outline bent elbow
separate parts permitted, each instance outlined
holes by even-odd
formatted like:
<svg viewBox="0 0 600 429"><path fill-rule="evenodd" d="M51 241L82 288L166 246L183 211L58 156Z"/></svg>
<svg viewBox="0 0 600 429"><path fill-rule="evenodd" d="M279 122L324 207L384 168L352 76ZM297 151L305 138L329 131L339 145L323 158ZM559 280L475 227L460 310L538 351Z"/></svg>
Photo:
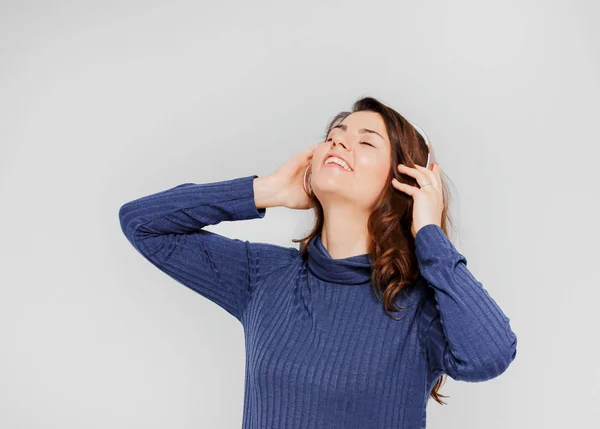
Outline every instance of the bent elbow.
<svg viewBox="0 0 600 429"><path fill-rule="evenodd" d="M124 203L119 209L118 215L119 221L120 226L123 233L128 239L132 239L134 229L133 225L132 218L130 214L132 210L130 203Z"/></svg>
<svg viewBox="0 0 600 429"><path fill-rule="evenodd" d="M506 347L497 348L493 351L479 357L475 357L468 362L451 361L446 363L447 372L450 377L458 381L479 382L487 381L496 378L505 372L516 357L517 351L517 339L513 334L513 339L510 344Z"/></svg>

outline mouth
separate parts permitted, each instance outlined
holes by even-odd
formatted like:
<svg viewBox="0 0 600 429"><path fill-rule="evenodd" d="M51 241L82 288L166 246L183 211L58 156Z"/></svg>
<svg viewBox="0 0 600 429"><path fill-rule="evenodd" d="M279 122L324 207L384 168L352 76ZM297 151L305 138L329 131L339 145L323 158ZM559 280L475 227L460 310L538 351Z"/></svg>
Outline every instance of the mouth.
<svg viewBox="0 0 600 429"><path fill-rule="evenodd" d="M348 170L339 165L338 165L334 163L328 163L323 166L326 168L330 168L337 169L341 170L345 172L353 172L350 170Z"/></svg>
<svg viewBox="0 0 600 429"><path fill-rule="evenodd" d="M341 156L331 155L326 157L323 163L324 168L325 167L334 168L338 168L344 171L350 172L354 171L353 170L350 166Z"/></svg>

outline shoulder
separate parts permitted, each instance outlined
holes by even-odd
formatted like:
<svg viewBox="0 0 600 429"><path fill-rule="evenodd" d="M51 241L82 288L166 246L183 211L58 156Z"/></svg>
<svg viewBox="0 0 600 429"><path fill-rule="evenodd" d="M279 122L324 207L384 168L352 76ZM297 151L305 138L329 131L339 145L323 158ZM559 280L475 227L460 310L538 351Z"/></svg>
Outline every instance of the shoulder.
<svg viewBox="0 0 600 429"><path fill-rule="evenodd" d="M403 306L408 306L412 308L411 312L413 313L419 324L423 323L425 324L433 318L436 310L433 290L428 284L426 280L419 274L416 280L409 284L403 287L399 294L396 297L397 304Z"/></svg>
<svg viewBox="0 0 600 429"><path fill-rule="evenodd" d="M295 248L268 243L260 242L247 242L248 248L249 261L252 275L259 282L270 275L274 273L294 265L301 263L301 256L299 250Z"/></svg>
<svg viewBox="0 0 600 429"><path fill-rule="evenodd" d="M269 243L259 242L248 242L249 253L253 256L261 259L265 261L270 261L274 263L289 262L300 258L300 254L299 250L293 247L288 247Z"/></svg>

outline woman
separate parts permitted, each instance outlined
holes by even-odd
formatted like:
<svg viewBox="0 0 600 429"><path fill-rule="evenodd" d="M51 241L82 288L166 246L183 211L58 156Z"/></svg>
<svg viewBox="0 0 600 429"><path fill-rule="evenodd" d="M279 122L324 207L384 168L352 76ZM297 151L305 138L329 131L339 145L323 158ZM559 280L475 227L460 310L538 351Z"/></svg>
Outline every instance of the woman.
<svg viewBox="0 0 600 429"><path fill-rule="evenodd" d="M212 183L187 183L122 205L119 213L122 230L133 246L149 261L171 277L222 307L240 321L245 332L246 364L243 428L425 428L428 397L443 404L439 390L444 375L472 383L491 379L503 373L515 357L517 340L507 317L466 266L467 262L445 235L448 212L445 183L425 135L393 109L368 96L355 102L351 112L341 112L328 126L325 140L299 153L268 176L253 175ZM268 207L313 209L317 220L308 237L298 240L300 249L228 238L203 229L220 222L264 218Z"/></svg>

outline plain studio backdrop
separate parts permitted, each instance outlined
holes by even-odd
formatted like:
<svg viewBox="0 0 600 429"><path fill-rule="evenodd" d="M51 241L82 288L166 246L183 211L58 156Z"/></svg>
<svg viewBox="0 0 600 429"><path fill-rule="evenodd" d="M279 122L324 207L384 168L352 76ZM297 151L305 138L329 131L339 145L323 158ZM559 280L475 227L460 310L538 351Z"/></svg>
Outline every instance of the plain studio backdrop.
<svg viewBox="0 0 600 429"><path fill-rule="evenodd" d="M374 96L421 126L432 140L441 169L451 179L452 211L457 227L450 237L467 259L469 268L509 317L519 342L516 360L502 376L482 384L448 380L440 392L449 395L447 407L428 401L428 428L541 428L588 427L599 417L598 304L600 297L598 213L598 100L600 89L598 3L591 1L396 1L224 2L120 1L3 1L0 7L0 214L2 229L0 284L0 428L240 428L242 416L245 351L242 325L224 310L160 272L134 250L121 232L117 211L125 202L187 182L205 183L255 174L265 175L322 137L328 120L362 96ZM272 207L264 219L225 223L207 228L231 237L290 246L310 229L312 213Z"/></svg>

